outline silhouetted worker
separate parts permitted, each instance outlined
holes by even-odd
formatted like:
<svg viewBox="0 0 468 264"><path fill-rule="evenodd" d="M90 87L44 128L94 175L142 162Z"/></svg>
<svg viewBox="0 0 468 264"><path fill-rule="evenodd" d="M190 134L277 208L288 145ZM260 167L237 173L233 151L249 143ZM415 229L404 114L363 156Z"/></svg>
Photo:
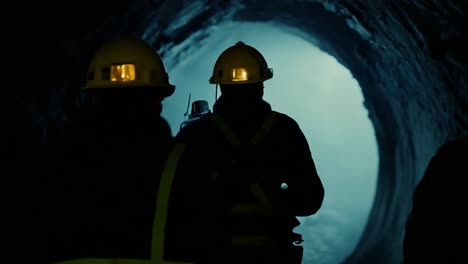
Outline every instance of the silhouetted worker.
<svg viewBox="0 0 468 264"><path fill-rule="evenodd" d="M68 127L66 150L62 159L64 168L51 185L58 187L51 193L50 202L52 206L47 241L48 245L47 258L49 262L56 261L63 263L140 263L162 257L161 249L162 245L155 242L163 234L162 225L155 222L159 212L165 213L164 206L157 206L160 178L165 161L172 144L172 135L167 122L160 116L163 99L173 94L175 88L170 82L161 58L152 47L142 40L134 37L126 36L111 40L97 49L90 63L83 92L88 97L88 104L80 114L78 119Z"/></svg>
<svg viewBox="0 0 468 264"><path fill-rule="evenodd" d="M210 83L221 85L221 95L213 107L213 112L183 128L176 137L176 144L186 149L179 160L175 176L167 222L167 253L164 259L187 261L199 263L301 263L302 255L301 236L292 231L299 223L296 216L309 216L315 214L321 206L324 195L324 189L315 167L307 141L297 123L288 116L271 110L270 105L263 100L263 82L274 75L259 51L241 41L223 52L216 62ZM180 252L189 257L184 259Z"/></svg>
<svg viewBox="0 0 468 264"><path fill-rule="evenodd" d="M430 161L422 178L415 190L413 196L413 207L406 224L406 231L403 250L405 264L422 263L468 263L468 253L466 240L468 220L465 210L466 206L466 178L468 174L468 135L450 141L440 147Z"/></svg>

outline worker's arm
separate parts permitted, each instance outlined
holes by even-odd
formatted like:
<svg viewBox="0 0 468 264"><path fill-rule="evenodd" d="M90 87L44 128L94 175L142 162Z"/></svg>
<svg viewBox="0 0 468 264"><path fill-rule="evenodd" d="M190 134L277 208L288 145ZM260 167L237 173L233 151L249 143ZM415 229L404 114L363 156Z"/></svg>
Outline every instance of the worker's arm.
<svg viewBox="0 0 468 264"><path fill-rule="evenodd" d="M286 124L284 133L286 134L287 141L286 152L289 162L286 182L289 188L286 191L286 195L290 210L296 216L307 216L315 214L321 207L324 197L324 189L316 169L309 147L308 143L304 135L299 126L295 121L288 117L285 121Z"/></svg>

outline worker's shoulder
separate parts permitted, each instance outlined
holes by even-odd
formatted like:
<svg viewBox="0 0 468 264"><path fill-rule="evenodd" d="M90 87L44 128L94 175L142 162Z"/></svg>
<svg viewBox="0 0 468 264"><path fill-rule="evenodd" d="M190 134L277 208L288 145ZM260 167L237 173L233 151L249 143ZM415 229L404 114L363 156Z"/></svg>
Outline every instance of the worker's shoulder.
<svg viewBox="0 0 468 264"><path fill-rule="evenodd" d="M165 117L159 116L153 120L155 124L155 126L159 129L166 131L171 131L171 128L169 123Z"/></svg>
<svg viewBox="0 0 468 264"><path fill-rule="evenodd" d="M176 136L176 140L185 142L199 139L200 137L207 136L212 128L212 122L211 114L209 114L200 118L184 122Z"/></svg>
<svg viewBox="0 0 468 264"><path fill-rule="evenodd" d="M468 135L464 135L462 136L450 139L439 147L436 154L439 156L455 156L453 157L460 156L467 157L466 153L468 153Z"/></svg>
<svg viewBox="0 0 468 264"><path fill-rule="evenodd" d="M278 126L283 127L290 129L298 129L300 130L298 123L291 117L286 114L276 111L271 111L271 112L274 116L277 124Z"/></svg>

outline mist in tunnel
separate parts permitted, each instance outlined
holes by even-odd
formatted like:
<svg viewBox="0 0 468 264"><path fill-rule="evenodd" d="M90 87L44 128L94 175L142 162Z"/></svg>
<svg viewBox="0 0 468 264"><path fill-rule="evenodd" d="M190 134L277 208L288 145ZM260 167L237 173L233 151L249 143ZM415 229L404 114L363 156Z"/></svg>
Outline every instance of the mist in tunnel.
<svg viewBox="0 0 468 264"><path fill-rule="evenodd" d="M163 115L169 123L174 135L179 131L180 124L184 121L190 94L192 102L200 99L208 101L211 109L215 100L215 86L208 83L217 57L227 48L241 41L258 49L263 55L274 72L274 77L265 82L264 99L271 104L272 109L286 114L295 119L307 138L319 174L325 189L325 198L322 207L316 215L299 218L301 224L295 231L302 234L304 239L304 254L303 263L339 264L352 252L358 241L366 224L375 195L378 163L379 159L374 131L366 109L363 104L363 96L359 85L348 70L341 65L332 57L297 35L288 32L288 28L279 28L267 23L230 22L217 26L210 37L202 41L200 47L184 57L180 62L167 68L172 83L176 85L176 92L163 102Z"/></svg>

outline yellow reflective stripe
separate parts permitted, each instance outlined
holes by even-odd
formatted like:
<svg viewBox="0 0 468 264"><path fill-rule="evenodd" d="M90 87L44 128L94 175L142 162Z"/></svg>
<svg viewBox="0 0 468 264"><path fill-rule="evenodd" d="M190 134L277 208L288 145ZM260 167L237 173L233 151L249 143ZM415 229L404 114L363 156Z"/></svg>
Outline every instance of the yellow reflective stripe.
<svg viewBox="0 0 468 264"><path fill-rule="evenodd" d="M154 260L162 260L164 252L165 232L165 227L167 220L167 215L169 204L170 193L172 188L172 185L179 160L187 146L184 144L176 144L173 148L168 158L162 173L156 200L156 211L154 220L152 240L151 259Z"/></svg>
<svg viewBox="0 0 468 264"><path fill-rule="evenodd" d="M274 240L267 236L236 236L231 238L231 245L234 246L259 246L272 245L274 244Z"/></svg>
<svg viewBox="0 0 468 264"><path fill-rule="evenodd" d="M249 188L254 197L258 201L259 205L246 204L238 205L231 207L231 214L261 214L274 213L275 208L273 206L261 185L259 184L249 184Z"/></svg>
<svg viewBox="0 0 468 264"><path fill-rule="evenodd" d="M260 141L269 131L273 126L273 125L277 119L278 113L274 111L271 111L264 122L261 127L251 139L252 140L250 140L253 145L257 145Z"/></svg>
<svg viewBox="0 0 468 264"><path fill-rule="evenodd" d="M171 189L178 162L186 147L186 144L176 144L169 155L161 175L161 179L159 185L156 203L156 211L153 226L151 256L151 260L125 259L110 259L90 258L73 260L69 260L61 262L55 262L52 264L193 264L193 263L170 261L163 260L165 233L165 227L167 220L167 214Z"/></svg>
<svg viewBox="0 0 468 264"><path fill-rule="evenodd" d="M236 147L240 146L241 142L239 138L219 114L214 114L210 116L215 123L221 130L225 136L227 140L231 143L232 146ZM278 113L274 111L271 111L263 123L261 127L254 135L250 140L253 145L257 145L260 141L270 130L273 126L277 119Z"/></svg>
<svg viewBox="0 0 468 264"><path fill-rule="evenodd" d="M256 205L238 205L231 208L231 213L236 214L261 213L265 213L272 212L273 208L271 203L262 187L258 184L250 184L249 187L251 192L254 196L256 200L260 203L260 206ZM241 143L239 138L219 114L214 114L210 116L221 131L222 131L226 138L231 144L234 147L239 147ZM278 113L274 111L271 111L263 123L261 127L254 135L250 140L251 144L257 145L264 136L269 132L271 128L274 124L277 119Z"/></svg>
<svg viewBox="0 0 468 264"><path fill-rule="evenodd" d="M273 207L272 206L264 190L260 185L261 184L250 184L249 187L251 192L259 203L264 207L269 208Z"/></svg>
<svg viewBox="0 0 468 264"><path fill-rule="evenodd" d="M232 146L237 147L239 147L241 143L240 139L238 137L234 132L227 124L222 117L218 114L214 114L210 116L212 119L218 127L223 133Z"/></svg>

